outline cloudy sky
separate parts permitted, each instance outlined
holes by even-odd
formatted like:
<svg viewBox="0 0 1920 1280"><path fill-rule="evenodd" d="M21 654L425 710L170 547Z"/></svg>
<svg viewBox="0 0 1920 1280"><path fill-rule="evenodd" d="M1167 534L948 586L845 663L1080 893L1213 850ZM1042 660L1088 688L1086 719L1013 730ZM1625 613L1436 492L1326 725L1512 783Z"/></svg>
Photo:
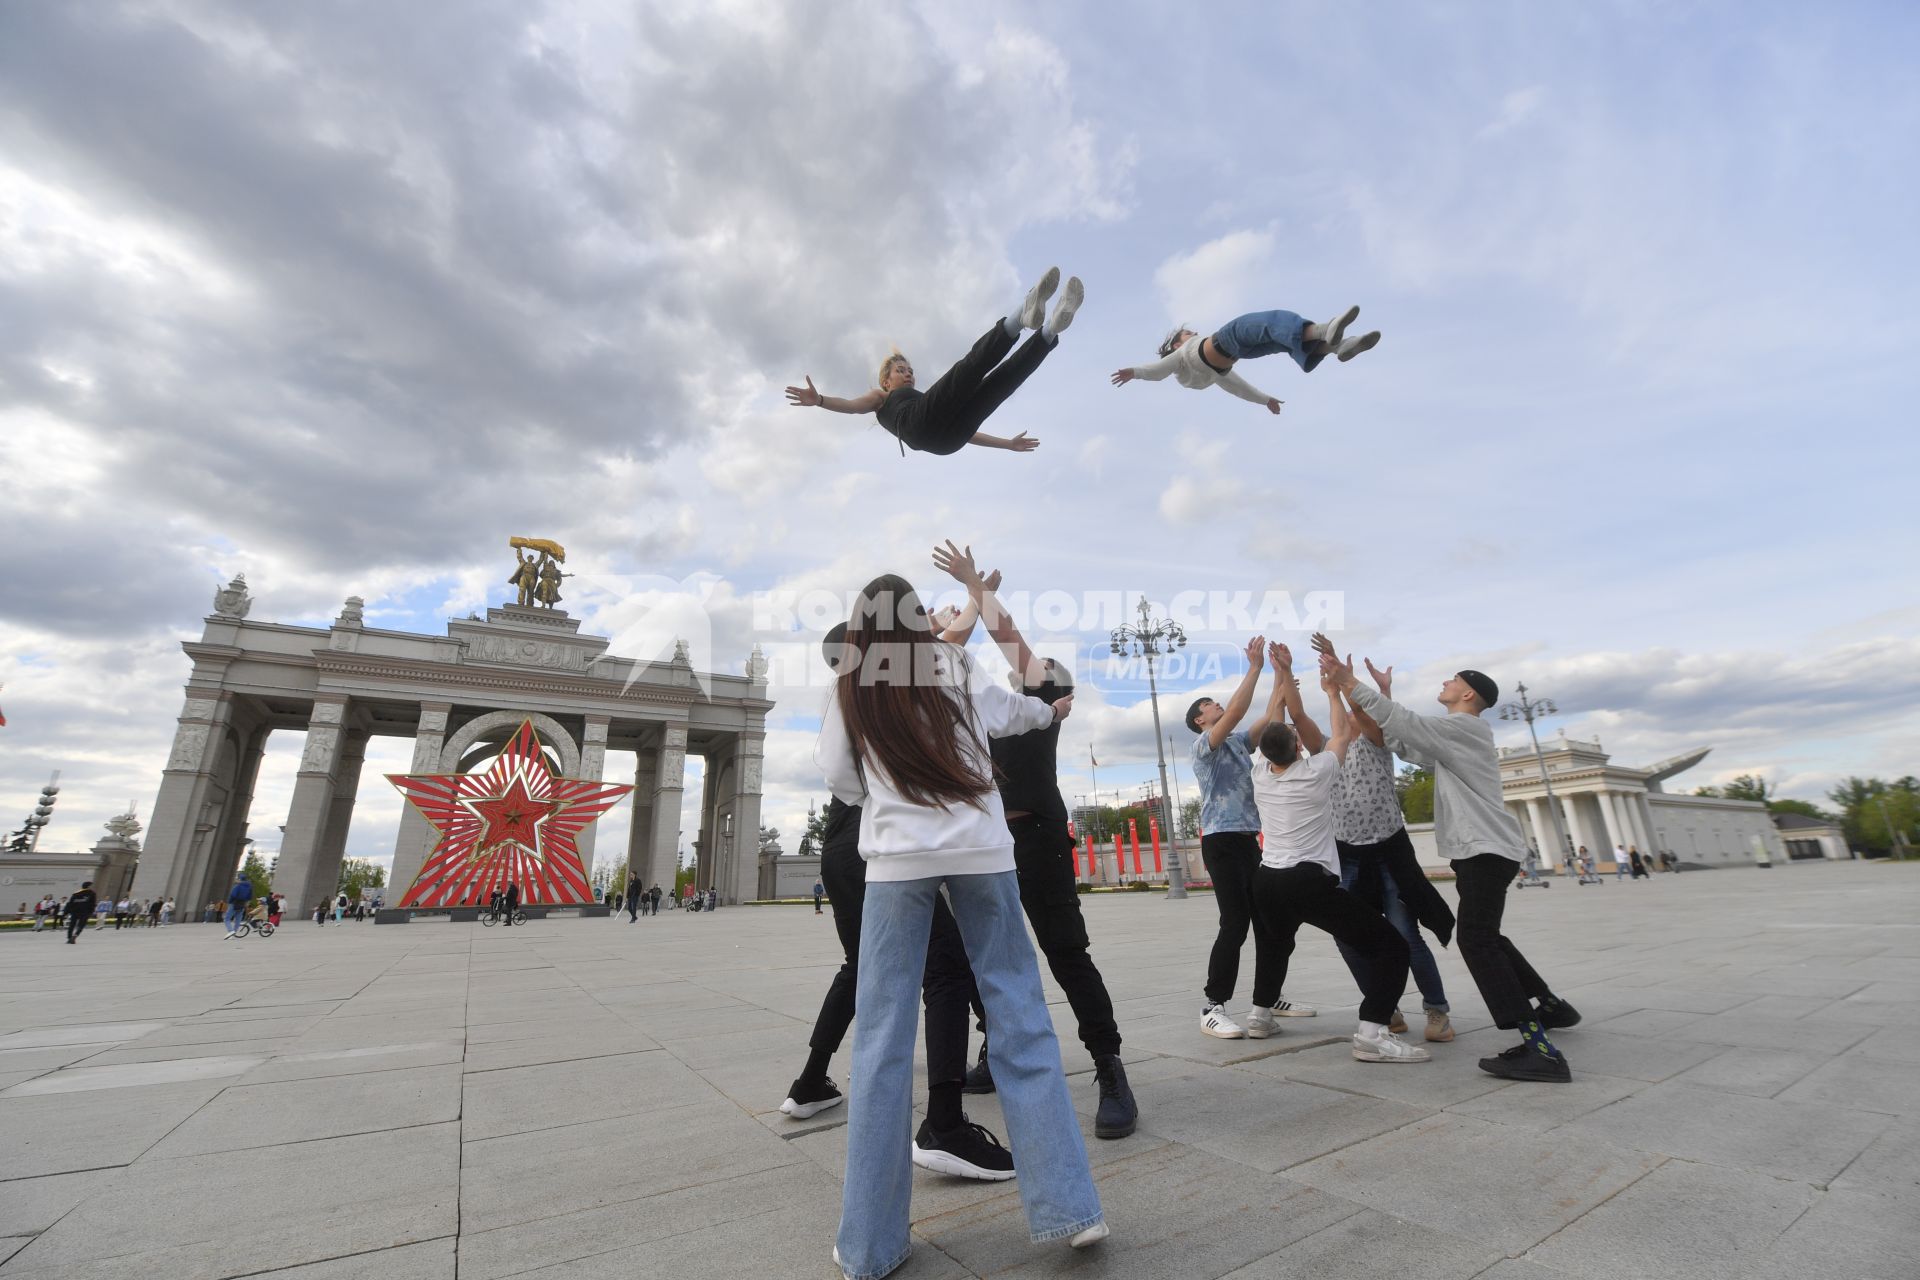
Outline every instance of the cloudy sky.
<svg viewBox="0 0 1920 1280"><path fill-rule="evenodd" d="M1813 800L1844 774L1920 772L1920 605L1915 596L1915 175L1920 15L1908 4L1280 5L1160 6L514 0L256 5L155 2L0 6L0 523L12 553L0 565L0 825L15 825L52 769L65 786L47 846L84 848L128 801L149 812L201 621L217 583L245 571L259 619L324 624L356 593L374 625L426 631L503 599L513 533L566 543L574 612L639 656L690 630L714 669L737 671L751 645L793 641L753 605L762 592L848 591L883 569L928 581L936 539L969 541L1014 591L1095 596L1334 592L1350 647L1395 667L1416 705L1462 664L1556 698L1562 727L1634 765L1711 744L1694 786L1754 770ZM1087 281L1082 317L992 429L1041 437L1039 452L904 457L874 421L786 407L779 388L809 373L828 392L858 394L892 342L931 379L1052 263ZM1287 404L1280 418L1219 392L1106 381L1180 320L1207 329L1250 309L1329 315L1353 301L1386 336L1374 353L1306 375L1278 359L1242 371ZM1152 769L1153 729L1140 689L1085 662L1063 790L1086 793L1089 744L1103 791L1135 794ZM797 671L777 683L766 811L792 843L820 784L809 759L821 696ZM388 857L402 802L374 773L407 767L408 744L377 739L349 843L353 855ZM286 813L299 736L275 736L251 816L266 845ZM1061 608L1035 629L1082 656L1103 637L1096 608ZM1201 655L1244 639L1231 619L1190 631ZM1169 727L1197 684L1223 692L1204 665L1175 679ZM603 822L602 849L624 847L625 807Z"/></svg>

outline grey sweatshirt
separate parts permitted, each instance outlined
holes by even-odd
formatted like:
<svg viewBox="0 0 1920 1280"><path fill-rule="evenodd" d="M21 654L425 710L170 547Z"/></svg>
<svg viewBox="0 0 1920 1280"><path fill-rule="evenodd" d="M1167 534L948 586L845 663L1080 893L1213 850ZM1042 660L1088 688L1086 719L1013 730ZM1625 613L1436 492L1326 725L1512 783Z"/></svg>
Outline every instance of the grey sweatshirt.
<svg viewBox="0 0 1920 1280"><path fill-rule="evenodd" d="M1389 745L1398 756L1430 769L1435 779L1435 835L1441 856L1453 861L1489 853L1522 863L1527 850L1519 823L1504 807L1492 730L1479 716L1462 714L1428 716L1416 714L1365 685L1355 685L1348 697L1378 722Z"/></svg>

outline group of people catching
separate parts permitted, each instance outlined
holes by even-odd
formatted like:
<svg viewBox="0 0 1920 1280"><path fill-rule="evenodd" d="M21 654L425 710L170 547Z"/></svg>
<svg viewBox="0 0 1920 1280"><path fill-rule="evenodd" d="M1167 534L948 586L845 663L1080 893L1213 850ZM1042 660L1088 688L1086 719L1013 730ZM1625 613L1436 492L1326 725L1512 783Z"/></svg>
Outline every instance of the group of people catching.
<svg viewBox="0 0 1920 1280"><path fill-rule="evenodd" d="M821 878L844 952L782 1111L800 1121L846 1103L849 1151L834 1258L849 1280L869 1280L892 1272L909 1254L910 1165L980 1180L1017 1179L1032 1239L1087 1247L1108 1235L1026 926L1070 1005L1099 1090L1094 1135L1116 1140L1134 1132L1139 1111L1122 1062L1112 1000L1091 954L1073 867L1074 843L1057 776L1057 734L1073 707L1073 676L1057 661L1036 657L967 549L946 543L933 558L969 595L962 616L929 615L912 583L892 574L873 579L823 645L834 676L814 756L833 794L824 815ZM1422 929L1444 949L1454 941L1494 1021L1519 1041L1478 1066L1513 1081L1567 1082L1572 1072L1548 1033L1580 1021L1501 931L1505 894L1528 852L1519 827L1503 808L1491 729L1482 714L1498 700L1497 684L1480 671L1459 671L1438 690L1442 714L1420 714L1393 699L1391 667L1364 680L1317 634L1315 680L1326 700L1326 726L1307 710L1288 647L1250 639L1246 672L1227 702L1197 698L1186 715L1201 792L1202 858L1213 885L1219 923L1202 992L1199 1032L1230 1039L1273 1036L1281 1019L1317 1013L1284 997L1289 959L1302 924L1331 933L1361 992L1351 1054L1363 1064L1428 1063L1432 1049L1406 1041L1402 1002L1410 972L1421 996L1427 1046L1454 1039L1445 990ZM1456 877L1457 914L1419 867L1393 789L1392 756L1426 766L1436 778L1436 838ZM986 677L964 648L977 618L1008 662L1011 688ZM926 1120L912 1125L916 987L924 1010L928 1085ZM964 1094L997 1091L1011 1148L965 1115ZM1229 1013L1247 933L1256 941L1251 1009ZM826 1073L857 1011L850 1099ZM968 1018L980 1017L984 1035L977 1062L967 1062ZM1260 715L1247 722L1266 665L1275 678Z"/></svg>

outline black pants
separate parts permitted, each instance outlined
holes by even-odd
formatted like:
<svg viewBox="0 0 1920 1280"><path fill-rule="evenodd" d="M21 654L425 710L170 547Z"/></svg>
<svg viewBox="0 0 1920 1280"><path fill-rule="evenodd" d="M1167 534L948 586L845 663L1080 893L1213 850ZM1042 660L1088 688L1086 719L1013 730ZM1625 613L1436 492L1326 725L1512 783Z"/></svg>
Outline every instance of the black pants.
<svg viewBox="0 0 1920 1280"><path fill-rule="evenodd" d="M1459 899L1459 951L1498 1028L1511 1029L1534 1017L1530 1001L1550 997L1551 990L1511 941L1500 932L1507 890L1519 868L1513 860L1494 854L1483 854L1452 861Z"/></svg>
<svg viewBox="0 0 1920 1280"><path fill-rule="evenodd" d="M1253 893L1257 913L1271 931L1292 936L1303 923L1322 929L1352 951L1354 968L1363 993L1358 1016L1364 1022L1388 1023L1407 986L1409 950L1406 941L1381 913L1339 887L1339 877L1318 863L1303 863L1281 870L1260 866L1253 875Z"/></svg>
<svg viewBox="0 0 1920 1280"><path fill-rule="evenodd" d="M936 898L922 983L929 1085L965 1080L969 1009L980 1004L960 932L943 895ZM843 947L844 962L830 983L809 1042L811 1049L829 1054L838 1050L855 1015L861 923L865 889L865 863L857 849L857 826L851 823L845 834L828 839L823 846L820 874L834 908L834 925Z"/></svg>
<svg viewBox="0 0 1920 1280"><path fill-rule="evenodd" d="M1382 865L1391 876L1400 897L1420 924L1445 944L1456 927L1455 914L1419 865L1417 855L1406 829L1402 827L1386 840L1368 844L1336 841L1342 862L1355 861L1361 866L1361 873L1355 881L1353 891L1374 910L1384 911L1381 881L1371 868Z"/></svg>
<svg viewBox="0 0 1920 1280"><path fill-rule="evenodd" d="M85 930L90 916L79 914L73 914L68 917L67 929L66 933L68 941L72 941Z"/></svg>
<svg viewBox="0 0 1920 1280"><path fill-rule="evenodd" d="M883 405L882 423L908 448L937 455L950 455L965 446L984 423L1044 360L1058 341L1037 331L1009 358L1015 339L1008 336L1002 323L997 322L965 356L920 395L900 398L891 409Z"/></svg>
<svg viewBox="0 0 1920 1280"><path fill-rule="evenodd" d="M629 916L630 922L636 921L639 908L639 898L635 895L629 895L625 900L625 908Z"/></svg>
<svg viewBox="0 0 1920 1280"><path fill-rule="evenodd" d="M1279 1001L1294 943L1293 932L1276 935L1254 909L1252 887L1261 854L1258 838L1253 832L1204 833L1201 842L1202 861L1213 884L1219 916L1219 929L1210 956L1205 994L1208 1003L1226 1003L1233 995L1237 982L1241 948L1251 927L1254 936L1255 966L1252 999L1255 1005L1270 1007Z"/></svg>
<svg viewBox="0 0 1920 1280"><path fill-rule="evenodd" d="M1023 909L1050 969L1076 1015L1079 1035L1089 1054L1096 1058L1119 1054L1121 1041L1110 996L1092 959L1073 864L1075 846L1065 824L1035 818L1011 820L1008 825L1014 839L1016 868Z"/></svg>

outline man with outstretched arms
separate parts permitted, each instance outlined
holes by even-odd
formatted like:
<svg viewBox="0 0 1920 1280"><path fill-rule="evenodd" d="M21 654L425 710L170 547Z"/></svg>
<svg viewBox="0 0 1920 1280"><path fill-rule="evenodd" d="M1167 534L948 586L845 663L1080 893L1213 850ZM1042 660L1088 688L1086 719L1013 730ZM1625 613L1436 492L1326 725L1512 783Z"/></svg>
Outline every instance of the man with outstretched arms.
<svg viewBox="0 0 1920 1280"><path fill-rule="evenodd" d="M1521 1043L1478 1064L1490 1074L1519 1081L1567 1082L1572 1078L1567 1060L1547 1037L1547 1030L1576 1025L1580 1014L1556 996L1501 929L1506 893L1527 851L1519 825L1504 807L1492 731L1481 715L1498 701L1498 684L1478 670L1461 670L1444 683L1437 699L1447 714L1422 716L1359 682L1349 662L1342 662L1325 636L1316 634L1313 642L1329 682L1379 725L1388 746L1400 757L1430 769L1435 779L1435 834L1441 855L1449 860L1456 876L1459 950L1497 1026L1521 1032Z"/></svg>

